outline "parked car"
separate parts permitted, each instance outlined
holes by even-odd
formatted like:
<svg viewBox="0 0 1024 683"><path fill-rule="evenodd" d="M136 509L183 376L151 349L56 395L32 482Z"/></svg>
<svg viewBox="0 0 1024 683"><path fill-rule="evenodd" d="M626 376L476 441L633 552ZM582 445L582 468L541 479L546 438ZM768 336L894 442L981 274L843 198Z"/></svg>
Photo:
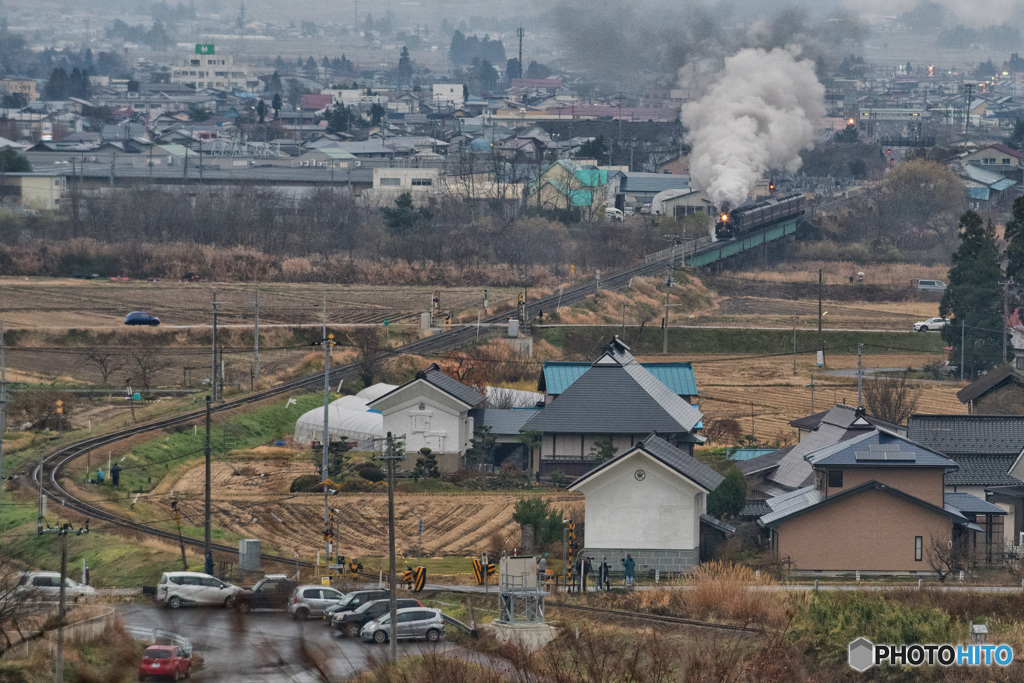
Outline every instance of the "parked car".
<svg viewBox="0 0 1024 683"><path fill-rule="evenodd" d="M158 326L160 322L159 318L150 315L142 311L134 311L125 316L124 324L130 326Z"/></svg>
<svg viewBox="0 0 1024 683"><path fill-rule="evenodd" d="M624 219L624 215L622 211L616 208L610 207L605 209L605 216L606 220L623 221Z"/></svg>
<svg viewBox="0 0 1024 683"><path fill-rule="evenodd" d="M153 645L146 648L139 670L139 681L145 681L152 677L169 677L176 681L183 677L190 678L191 674L191 658L181 647L173 645Z"/></svg>
<svg viewBox="0 0 1024 683"><path fill-rule="evenodd" d="M19 593L28 593L31 597L46 601L59 601L60 587L60 573L51 571L33 571L22 574L19 578L15 591ZM88 597L94 596L98 593L95 588L75 581L65 577L65 592L66 600L75 601Z"/></svg>
<svg viewBox="0 0 1024 683"><path fill-rule="evenodd" d="M343 611L335 612L331 619L331 623L334 628L349 637L356 637L365 624L382 616L390 611L390 599L382 599L364 603L354 611ZM396 600L398 609L423 607L419 600L409 598L400 598Z"/></svg>
<svg viewBox="0 0 1024 683"><path fill-rule="evenodd" d="M421 607L399 610L397 616L397 629L396 638L400 640L422 638L430 642L436 642L444 637L444 622L441 610ZM383 643L389 639L390 633L390 614L385 614L377 619L367 623L360 632L362 640Z"/></svg>
<svg viewBox="0 0 1024 683"><path fill-rule="evenodd" d="M346 594L344 599L338 603L326 607L323 612L323 617L326 623L330 626L333 615L342 611L353 611L362 605L368 602L381 599L389 598L389 592L386 590L378 590L367 590L353 591Z"/></svg>
<svg viewBox="0 0 1024 683"><path fill-rule="evenodd" d="M943 318L932 318L927 320L915 323L914 325L914 329L919 332L924 332L941 330L948 325L949 321Z"/></svg>
<svg viewBox="0 0 1024 683"><path fill-rule="evenodd" d="M325 608L338 603L345 598L344 594L332 588L318 585L304 585L296 587L293 591L288 602L288 611L296 620L305 620L312 616L320 616Z"/></svg>
<svg viewBox="0 0 1024 683"><path fill-rule="evenodd" d="M917 288L919 291L938 292L944 292L947 286L944 282L936 280L918 280Z"/></svg>
<svg viewBox="0 0 1024 683"><path fill-rule="evenodd" d="M221 605L232 608L241 589L205 573L178 571L176 572L164 572L157 586L156 596L157 602L163 602L173 609L189 604L194 605Z"/></svg>
<svg viewBox="0 0 1024 683"><path fill-rule="evenodd" d="M650 214L651 210L651 204L649 203L645 203L647 204L643 204L640 208L640 214L645 215Z"/></svg>
<svg viewBox="0 0 1024 683"><path fill-rule="evenodd" d="M286 609L292 591L298 586L297 582L289 579L283 575L268 575L250 589L243 589L237 594L235 603L238 610L244 613L250 612L254 609Z"/></svg>

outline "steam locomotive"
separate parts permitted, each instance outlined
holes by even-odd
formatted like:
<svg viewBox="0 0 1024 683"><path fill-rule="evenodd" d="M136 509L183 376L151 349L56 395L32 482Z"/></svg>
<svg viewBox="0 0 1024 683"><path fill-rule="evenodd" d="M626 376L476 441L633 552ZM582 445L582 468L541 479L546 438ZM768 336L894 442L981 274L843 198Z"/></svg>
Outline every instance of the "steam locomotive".
<svg viewBox="0 0 1024 683"><path fill-rule="evenodd" d="M793 194L781 197L775 197L755 203L742 206L729 212L721 214L715 225L715 235L717 239L732 239L786 220L803 215L805 208L805 198L803 194Z"/></svg>

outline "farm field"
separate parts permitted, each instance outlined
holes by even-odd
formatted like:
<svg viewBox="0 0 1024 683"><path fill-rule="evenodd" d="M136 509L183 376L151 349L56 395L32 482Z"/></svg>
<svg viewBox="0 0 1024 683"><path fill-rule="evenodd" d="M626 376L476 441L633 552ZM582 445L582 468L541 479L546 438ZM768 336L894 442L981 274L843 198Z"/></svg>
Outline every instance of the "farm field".
<svg viewBox="0 0 1024 683"><path fill-rule="evenodd" d="M257 284L128 281L27 278L0 278L0 313L7 328L36 328L62 330L70 328L120 327L127 312L140 309L158 317L164 326L210 325L213 294L217 295L220 325L250 325L253 321ZM388 319L391 323L419 325L419 313L428 311L434 289L440 290L441 306L457 313L480 306L483 298L483 288L386 287L300 283L259 283L261 325L321 325L323 296L327 297L328 322L332 324L376 324ZM491 307L515 298L515 290L507 288L489 288Z"/></svg>

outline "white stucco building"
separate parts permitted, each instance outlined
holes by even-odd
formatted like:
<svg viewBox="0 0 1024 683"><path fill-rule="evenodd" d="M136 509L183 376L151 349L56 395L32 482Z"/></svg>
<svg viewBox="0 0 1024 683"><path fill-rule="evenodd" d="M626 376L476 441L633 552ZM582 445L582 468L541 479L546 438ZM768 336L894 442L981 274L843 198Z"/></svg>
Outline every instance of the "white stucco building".
<svg viewBox="0 0 1024 683"><path fill-rule="evenodd" d="M196 44L194 53L177 61L172 68L171 82L188 85L199 90L206 89L254 91L259 85L259 81L249 67L243 64L235 65L233 56L216 53L214 44Z"/></svg>
<svg viewBox="0 0 1024 683"><path fill-rule="evenodd" d="M403 467L413 467L420 448L429 447L437 456L440 471L450 472L459 468L462 454L470 447L474 432L474 421L468 411L486 404L485 396L443 373L436 364L431 364L427 369L417 373L413 380L369 402L368 407L383 413L383 431L403 439L407 456Z"/></svg>
<svg viewBox="0 0 1024 683"><path fill-rule="evenodd" d="M633 555L638 573L654 569L674 574L689 571L700 561L701 524L708 524L720 530L729 530L726 526L706 515L707 496L724 480L721 475L656 435L652 434L579 478L568 490L582 492L585 497L584 545L586 555L599 559L607 554L609 564L616 569L628 552Z"/></svg>

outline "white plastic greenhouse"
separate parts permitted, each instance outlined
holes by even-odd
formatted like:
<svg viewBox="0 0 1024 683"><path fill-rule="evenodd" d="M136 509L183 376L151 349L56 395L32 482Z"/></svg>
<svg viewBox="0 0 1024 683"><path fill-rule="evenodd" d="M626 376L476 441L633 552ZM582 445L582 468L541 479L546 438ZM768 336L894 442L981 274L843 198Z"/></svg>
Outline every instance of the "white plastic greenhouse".
<svg viewBox="0 0 1024 683"><path fill-rule="evenodd" d="M379 412L367 410L363 400L360 407L356 402L361 400L357 397L347 396L332 402L328 409L329 416L328 433L331 438L358 442L359 449L372 449L372 439L383 437L383 416ZM309 411L298 418L295 428L294 441L301 444L309 444L313 441L321 441L323 437L323 421L324 411L321 406Z"/></svg>
<svg viewBox="0 0 1024 683"><path fill-rule="evenodd" d="M397 385L393 385L384 383L379 383L370 386L360 391L356 395L356 397L362 398L369 402L374 400L384 395L397 388Z"/></svg>

